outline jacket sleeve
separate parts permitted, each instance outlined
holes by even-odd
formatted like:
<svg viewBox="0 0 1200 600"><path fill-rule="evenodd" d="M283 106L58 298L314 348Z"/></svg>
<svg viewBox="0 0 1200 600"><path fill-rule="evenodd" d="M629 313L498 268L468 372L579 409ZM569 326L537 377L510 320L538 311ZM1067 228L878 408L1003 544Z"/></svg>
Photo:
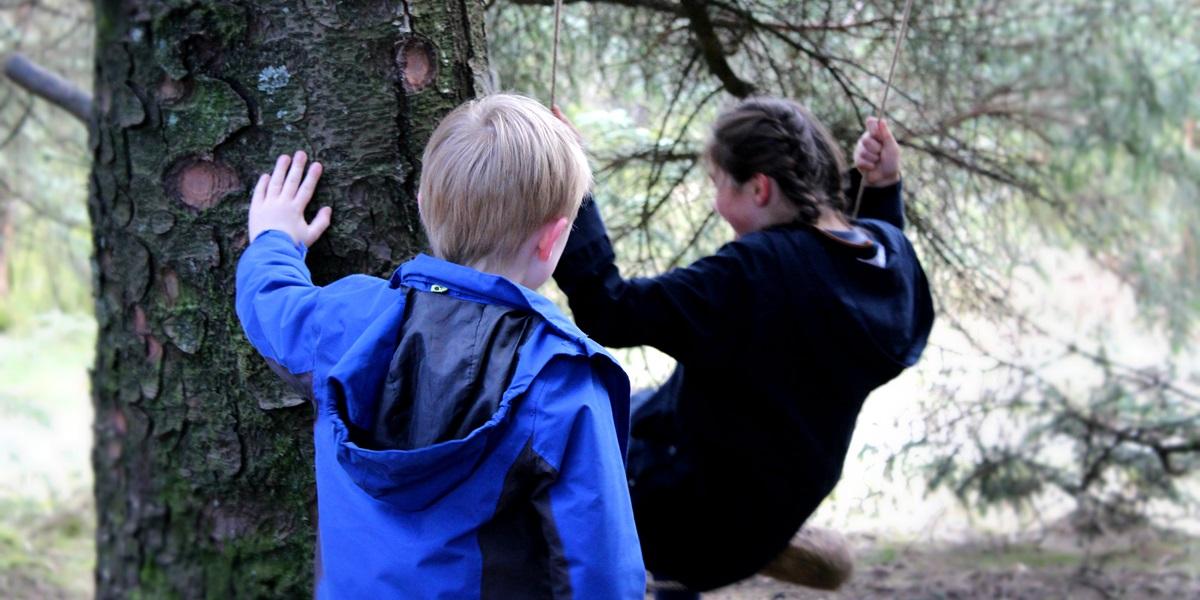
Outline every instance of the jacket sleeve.
<svg viewBox="0 0 1200 600"><path fill-rule="evenodd" d="M378 314L395 304L399 291L391 288L388 280L365 275L350 275L324 286L315 286L304 261L307 250L284 233L272 230L262 234L250 244L239 261L237 272L236 297L237 314L249 341L264 357L296 375L312 372L318 356L328 365L341 356Z"/></svg>
<svg viewBox="0 0 1200 600"><path fill-rule="evenodd" d="M294 374L312 371L315 343L318 336L319 320L315 316L320 288L314 285L304 261L307 250L303 245L294 243L287 234L272 230L259 235L247 248L238 262L236 285L236 311L249 341L265 358L275 361Z"/></svg>
<svg viewBox="0 0 1200 600"><path fill-rule="evenodd" d="M534 436L534 451L556 469L556 477L533 498L542 517L551 548L561 547L561 557L552 557L566 572L572 597L583 599L643 598L645 586L645 574L627 484L626 475L611 406L612 402L628 402L628 398L612 398L584 357L564 357L553 360L538 377L539 408Z"/></svg>
<svg viewBox="0 0 1200 600"><path fill-rule="evenodd" d="M612 347L651 345L678 359L719 340L729 315L749 305L748 274L756 268L754 254L747 245L737 242L727 244L715 254L701 259L687 267L674 269L657 277L624 279L614 261L615 255L595 203L586 199L554 276L567 297L576 322L584 332L601 344Z"/></svg>
<svg viewBox="0 0 1200 600"><path fill-rule="evenodd" d="M858 218L881 220L903 230L905 225L902 182L898 182L892 185L883 187L868 187L864 189L862 201L859 209ZM852 210L858 191L861 175L856 169L852 169L848 178L849 186L845 191L847 202L848 210Z"/></svg>

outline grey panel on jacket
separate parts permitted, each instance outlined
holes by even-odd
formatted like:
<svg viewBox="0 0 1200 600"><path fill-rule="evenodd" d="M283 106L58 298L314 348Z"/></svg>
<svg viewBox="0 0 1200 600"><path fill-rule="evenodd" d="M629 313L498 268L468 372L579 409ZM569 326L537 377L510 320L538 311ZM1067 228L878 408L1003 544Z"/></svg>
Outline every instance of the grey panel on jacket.
<svg viewBox="0 0 1200 600"><path fill-rule="evenodd" d="M407 295L406 315L390 365L373 426L358 443L368 448L412 450L464 437L488 421L497 409L514 373L520 351L535 323L535 315L504 306L472 302L447 295L410 289Z"/></svg>

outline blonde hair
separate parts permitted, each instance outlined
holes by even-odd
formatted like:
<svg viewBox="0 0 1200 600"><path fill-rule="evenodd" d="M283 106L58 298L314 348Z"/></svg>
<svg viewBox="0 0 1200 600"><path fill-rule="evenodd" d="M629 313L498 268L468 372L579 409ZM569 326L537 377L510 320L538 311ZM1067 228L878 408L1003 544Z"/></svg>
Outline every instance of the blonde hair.
<svg viewBox="0 0 1200 600"><path fill-rule="evenodd" d="M444 118L432 135L423 155L420 188L420 216L435 256L463 265L491 264L512 259L526 240L541 226L560 216L573 220L583 197L591 185L592 172L576 134L541 104L524 96L497 93L463 104Z"/></svg>

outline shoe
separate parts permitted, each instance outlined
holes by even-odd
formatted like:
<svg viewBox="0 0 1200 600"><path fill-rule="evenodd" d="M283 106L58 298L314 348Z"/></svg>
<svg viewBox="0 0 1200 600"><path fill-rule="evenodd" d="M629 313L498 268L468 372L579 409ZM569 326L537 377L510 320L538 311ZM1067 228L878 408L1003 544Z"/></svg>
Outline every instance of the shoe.
<svg viewBox="0 0 1200 600"><path fill-rule="evenodd" d="M800 530L790 543L761 573L778 580L810 588L831 591L837 590L849 580L853 573L853 559L847 540L839 533L829 530L806 527Z"/></svg>

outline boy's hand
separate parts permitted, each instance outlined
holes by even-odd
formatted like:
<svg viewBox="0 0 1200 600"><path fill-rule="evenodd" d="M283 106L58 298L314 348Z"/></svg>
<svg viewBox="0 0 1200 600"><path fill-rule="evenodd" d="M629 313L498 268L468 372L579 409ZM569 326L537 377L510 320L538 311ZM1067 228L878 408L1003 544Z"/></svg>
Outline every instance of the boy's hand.
<svg viewBox="0 0 1200 600"><path fill-rule="evenodd" d="M884 187L897 183L900 179L899 147L885 121L872 117L868 117L866 130L857 142L853 156L855 165L863 176L866 185L872 187Z"/></svg>
<svg viewBox="0 0 1200 600"><path fill-rule="evenodd" d="M297 151L294 158L284 155L278 157L274 171L270 176L263 174L256 185L251 201L248 219L249 238L252 242L261 233L268 230L279 230L289 235L293 241L311 247L329 226L332 212L330 207L321 208L310 224L304 219L304 211L311 198L323 170L321 163L314 162L304 176L304 168L307 158L303 151Z"/></svg>

